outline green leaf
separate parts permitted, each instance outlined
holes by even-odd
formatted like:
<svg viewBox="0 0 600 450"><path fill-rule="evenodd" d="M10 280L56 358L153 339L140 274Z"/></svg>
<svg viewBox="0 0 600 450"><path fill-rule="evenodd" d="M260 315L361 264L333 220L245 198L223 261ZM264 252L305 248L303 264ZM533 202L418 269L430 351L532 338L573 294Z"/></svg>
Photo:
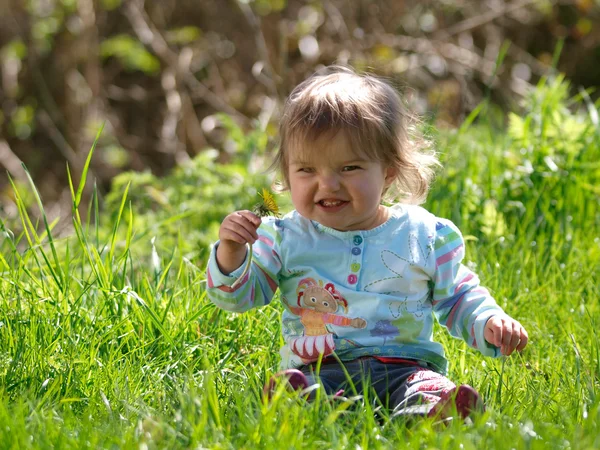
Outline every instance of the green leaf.
<svg viewBox="0 0 600 450"><path fill-rule="evenodd" d="M130 36L125 34L121 34L105 40L101 43L100 48L101 56L105 59L112 57L116 57L123 65L128 70L133 71L138 70L150 75L157 74L160 69L160 63L158 59L145 48L143 44Z"/></svg>

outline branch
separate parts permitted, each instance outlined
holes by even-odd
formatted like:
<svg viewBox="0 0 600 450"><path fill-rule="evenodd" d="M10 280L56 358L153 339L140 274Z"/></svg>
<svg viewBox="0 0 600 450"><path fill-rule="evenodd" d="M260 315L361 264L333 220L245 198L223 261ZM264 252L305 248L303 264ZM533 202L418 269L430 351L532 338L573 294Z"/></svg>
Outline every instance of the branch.
<svg viewBox="0 0 600 450"><path fill-rule="evenodd" d="M167 109L164 118L160 133L160 137L165 152L172 154L178 162L182 157L188 155L183 151L179 152L180 144L177 138L177 124L180 120L182 108L182 101L180 93L177 89L176 74L170 67L162 72L161 84L163 88L166 100Z"/></svg>
<svg viewBox="0 0 600 450"><path fill-rule="evenodd" d="M42 109L40 109L38 113L38 118L40 123L45 129L51 139L69 164L78 171L82 169L83 165L76 153L67 141L58 128L47 111Z"/></svg>
<svg viewBox="0 0 600 450"><path fill-rule="evenodd" d="M187 68L179 66L177 54L170 49L164 38L153 24L143 9L143 0L132 0L126 3L125 10L125 15L131 24L134 31L142 43L150 47L157 56L170 68L176 71L182 78L192 93L201 98L216 110L225 112L239 120L242 124L246 125L250 122L249 118L230 106L196 78L192 72Z"/></svg>

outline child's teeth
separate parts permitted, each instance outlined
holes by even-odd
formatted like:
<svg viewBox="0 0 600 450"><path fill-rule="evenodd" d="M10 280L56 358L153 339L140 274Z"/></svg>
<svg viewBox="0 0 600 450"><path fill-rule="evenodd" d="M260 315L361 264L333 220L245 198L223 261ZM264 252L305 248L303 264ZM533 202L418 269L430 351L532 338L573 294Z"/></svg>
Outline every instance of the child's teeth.
<svg viewBox="0 0 600 450"><path fill-rule="evenodd" d="M323 201L323 205L326 206L336 206L342 203L340 202L342 201L336 201L332 202L328 201Z"/></svg>

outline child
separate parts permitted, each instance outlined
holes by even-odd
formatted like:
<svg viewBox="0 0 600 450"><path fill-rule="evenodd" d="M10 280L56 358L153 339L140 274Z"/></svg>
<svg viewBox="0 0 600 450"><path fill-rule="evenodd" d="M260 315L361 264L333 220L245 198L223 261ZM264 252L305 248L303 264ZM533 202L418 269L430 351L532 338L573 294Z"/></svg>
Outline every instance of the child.
<svg viewBox="0 0 600 450"><path fill-rule="evenodd" d="M504 313L473 273L463 265L464 245L460 232L451 221L438 218L414 204L425 198L437 160L409 134L408 116L396 91L377 77L357 74L348 68L330 67L304 81L292 92L285 105L280 126L281 144L274 165L280 169L284 188L289 189L295 210L281 218L261 218L249 211L235 211L224 219L207 267L208 295L213 303L226 310L241 312L270 303L278 287L285 307L282 319L282 331L285 343L281 351L283 373L294 388L302 388L317 382L331 395L348 385L348 375L361 393L366 379L380 400L396 414L447 416L454 407L462 417L483 406L477 392L467 384L457 387L444 376L448 367L442 346L432 340L433 316L456 337L464 339L470 346L489 356L509 355L526 347L528 337L524 327ZM391 208L381 204L382 199L393 192L404 201ZM252 259L248 255L247 244L252 245Z"/></svg>

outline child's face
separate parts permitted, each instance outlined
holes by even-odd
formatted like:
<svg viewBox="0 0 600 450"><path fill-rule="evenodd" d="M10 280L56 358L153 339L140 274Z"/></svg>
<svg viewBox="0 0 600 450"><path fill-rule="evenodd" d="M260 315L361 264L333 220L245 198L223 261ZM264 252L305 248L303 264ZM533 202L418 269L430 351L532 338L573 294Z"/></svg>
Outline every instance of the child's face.
<svg viewBox="0 0 600 450"><path fill-rule="evenodd" d="M380 203L384 190L395 180L396 170L385 166L382 162L370 160L365 156L357 155L353 150L344 133L339 132L334 136L325 134L307 148L290 148L288 175L292 201L297 211L303 216L340 231L365 230L375 228L387 220L387 211Z"/></svg>

